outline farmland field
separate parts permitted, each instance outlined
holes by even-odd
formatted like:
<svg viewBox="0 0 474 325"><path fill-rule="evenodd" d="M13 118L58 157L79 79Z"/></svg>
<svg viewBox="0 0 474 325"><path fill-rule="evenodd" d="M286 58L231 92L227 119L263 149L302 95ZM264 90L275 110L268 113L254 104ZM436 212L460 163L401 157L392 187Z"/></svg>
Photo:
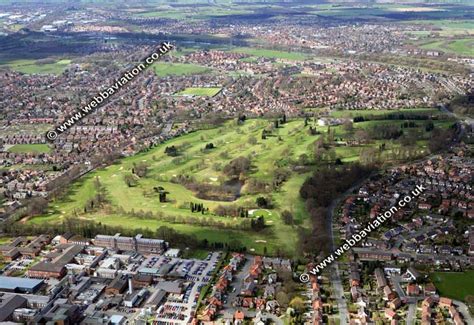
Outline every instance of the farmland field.
<svg viewBox="0 0 474 325"><path fill-rule="evenodd" d="M187 88L182 91L179 92L175 95L184 96L194 96L211 97L215 96L220 92L222 88L218 87L189 87L191 88Z"/></svg>
<svg viewBox="0 0 474 325"><path fill-rule="evenodd" d="M125 158L115 164L90 173L73 184L68 194L63 198L52 202L46 214L30 218L27 222L33 224L58 222L70 216L85 220L99 221L105 225L120 226L133 229L146 228L154 230L160 226L169 226L182 233L193 235L202 240L206 239L210 242L226 242L238 240L249 250L261 254L266 251L270 254L279 251L294 254L298 241L297 226L309 230L310 224L304 203L300 198L299 191L303 183L320 162L313 162L313 147L315 140L328 133L328 127L319 127L314 119L306 122L301 119L291 120L275 129L274 121L265 119L251 119L239 125L235 120L226 122L222 127L197 131L168 141L146 152ZM382 140L377 140L370 144L355 146L335 146L335 156L345 162L358 160L363 149L380 147ZM103 206L90 209L90 202L98 192L97 181L104 188L107 201ZM383 156L389 161L393 150L399 150L401 144L396 141L385 141ZM395 123L392 121L368 121L354 124L354 130L364 130L378 124ZM264 217L265 227L260 231L248 228L248 222L258 217ZM230 173L236 161L249 160L248 168L235 174ZM424 137L417 142L419 152L427 154L426 143L430 133L420 132ZM342 126L333 126L334 136L340 139L350 135ZM221 209L245 209L249 215L236 215L217 212ZM288 210L293 216L293 225L285 224L281 218L283 210ZM138 177L136 171L140 165L147 165L147 173ZM263 197L270 203L265 208L257 204L258 197ZM191 206L202 205L204 210L199 212L193 211ZM166 192L166 199L162 201L157 191ZM308 131L310 127L320 133L311 135ZM232 189L222 194L221 188ZM264 129L267 136L262 137Z"/></svg>

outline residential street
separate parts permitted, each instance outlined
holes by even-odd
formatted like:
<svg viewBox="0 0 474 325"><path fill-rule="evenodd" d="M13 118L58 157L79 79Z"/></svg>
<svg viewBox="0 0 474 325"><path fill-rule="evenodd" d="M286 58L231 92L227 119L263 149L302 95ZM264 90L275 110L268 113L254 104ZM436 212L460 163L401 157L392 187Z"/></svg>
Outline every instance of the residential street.
<svg viewBox="0 0 474 325"><path fill-rule="evenodd" d="M223 305L226 309L232 307L232 303L240 293L243 285L243 280L245 276L249 274L249 271L252 264L252 258L254 257L248 255L247 254L245 263L241 269L235 275L231 285L235 288L235 290L228 293L227 303Z"/></svg>
<svg viewBox="0 0 474 325"><path fill-rule="evenodd" d="M334 291L334 295L337 302L340 318L340 324L348 324L349 317L346 299L342 297L344 297L344 292L339 273L338 262L331 264L330 276L330 280Z"/></svg>
<svg viewBox="0 0 474 325"><path fill-rule="evenodd" d="M460 301L454 300L453 299L453 303L457 306L459 311L462 315L467 324L474 324L474 320L471 315L467 306L467 305Z"/></svg>
<svg viewBox="0 0 474 325"><path fill-rule="evenodd" d="M410 303L408 306L408 308L406 320L406 324L409 325L414 325L415 323L416 311L417 307L416 303Z"/></svg>

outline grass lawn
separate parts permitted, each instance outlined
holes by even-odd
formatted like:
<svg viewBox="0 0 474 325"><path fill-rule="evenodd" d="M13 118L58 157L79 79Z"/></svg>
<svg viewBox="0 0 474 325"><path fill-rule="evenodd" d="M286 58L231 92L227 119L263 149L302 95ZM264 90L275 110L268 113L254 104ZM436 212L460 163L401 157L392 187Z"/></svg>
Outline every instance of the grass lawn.
<svg viewBox="0 0 474 325"><path fill-rule="evenodd" d="M474 270L463 272L436 272L431 274L430 277L438 290L440 291L440 295L462 301L465 301L466 296L470 295L474 295Z"/></svg>
<svg viewBox="0 0 474 325"><path fill-rule="evenodd" d="M60 60L54 63L40 63L35 60L24 59L26 60L17 60L5 62L0 62L0 67L9 67L14 70L27 74L61 74L71 62L71 60L65 59Z"/></svg>
<svg viewBox="0 0 474 325"><path fill-rule="evenodd" d="M420 46L425 49L429 49L443 51L460 55L469 56L474 56L474 39L470 38L459 39L453 40L443 39L427 43Z"/></svg>
<svg viewBox="0 0 474 325"><path fill-rule="evenodd" d="M0 237L0 245L2 245L10 243L12 239L11 237Z"/></svg>
<svg viewBox="0 0 474 325"><path fill-rule="evenodd" d="M248 54L257 57L276 58L280 59L295 60L304 60L310 57L306 54L298 52L289 52L274 50L263 49L253 48L241 47L230 50L233 52Z"/></svg>
<svg viewBox="0 0 474 325"><path fill-rule="evenodd" d="M222 89L223 88L217 87L191 87L184 89L184 90L177 93L176 94L176 95L181 96L192 96L209 97L213 97L217 95Z"/></svg>
<svg viewBox="0 0 474 325"><path fill-rule="evenodd" d="M212 69L202 66L193 64L175 63L157 62L152 65L152 67L156 75L160 77L171 76L192 75L206 73Z"/></svg>
<svg viewBox="0 0 474 325"><path fill-rule="evenodd" d="M119 163L91 173L72 185L67 197L51 204L49 213L30 219L30 223L56 222L80 210L79 218L98 221L108 225L119 225L129 228L137 228L144 227L154 229L163 225L171 226L179 232L196 235L198 238L216 242L227 242L233 239L238 239L250 250L262 253L265 246L270 254L279 248L290 253L295 247L297 240L296 229L281 222L280 211L287 209L293 211L295 218L299 224L308 228L309 224L303 203L299 197L299 190L307 175L294 173L278 192L266 194L272 197L275 207L270 210L258 210L254 212L257 216L264 215L268 227L262 232L255 232L213 228L196 225L171 223L155 219L137 219L133 217L101 211L93 213L82 213L84 204L94 195L93 179L98 176L107 189L107 195L111 206L129 210L160 211L170 215L209 218L217 218L226 224L239 224L239 218L227 218L210 215L192 214L189 210L189 202L202 203L212 211L219 205L229 205L254 206L257 194L247 193L244 185L240 198L233 202L210 201L197 198L194 193L181 185L169 181L175 175L194 175L201 183L218 184L223 175L220 169L235 157L253 155L254 171L248 176L263 181L271 181L274 170L275 156L281 156L288 151L297 154L305 152L307 146L317 137L307 137L302 120L292 121L275 131L285 140L280 141L276 136L250 144L248 140L251 137L259 138L263 129L273 123L266 120L251 120L238 127L234 121L227 123L224 127L196 132L174 139L146 153L123 159ZM150 163L149 176L140 179L137 187L128 187L123 180L123 174L129 173L134 164L142 161ZM144 192L158 185L169 191L169 202L160 203L157 197L145 197ZM186 147L182 155L183 161L178 164L174 158L164 154L164 147L172 145ZM200 151L210 141L217 147L207 152Z"/></svg>
<svg viewBox="0 0 474 325"><path fill-rule="evenodd" d="M416 25L416 24L425 25L430 25L441 29L440 35L444 36L463 35L470 34L474 34L474 22L469 20L458 20L441 19L437 20L426 20L406 21L402 22L405 24Z"/></svg>
<svg viewBox="0 0 474 325"><path fill-rule="evenodd" d="M48 153L52 150L51 149L47 144L18 144L14 145L8 149L8 152L17 153Z"/></svg>
<svg viewBox="0 0 474 325"><path fill-rule="evenodd" d="M310 230L311 225L305 206L299 195L299 191L303 183L311 174L311 170L299 173L291 169L304 154L312 158L313 144L320 136L308 134L309 125L323 134L328 131L328 127L319 127L313 119L306 128L303 119L291 120L277 129L272 129L273 121L265 119L251 119L239 126L234 119L220 127L193 132L170 140L146 152L122 159L116 163L105 168L91 172L73 184L64 198L52 202L46 214L28 219L28 223L37 224L58 222L69 216L100 222L107 225L120 226L133 229L146 228L153 230L161 226L169 226L182 233L195 235L198 239L206 239L210 242L229 242L239 240L251 251L261 255L266 250L270 254L280 250L289 254L294 254L298 239L296 227L284 224L280 216L285 209L291 212L296 225ZM194 192L173 180L177 175L191 177L200 185L220 185L229 179L222 170L236 157L250 157L252 169L245 175L240 194L233 202L198 198ZM214 213L217 206L235 206L253 210L249 217L264 216L266 227L260 232L240 229L245 218L219 216ZM105 188L108 203L105 208L84 212L85 205L95 194L94 181L97 177ZM379 148L380 140L369 145L351 147L347 146L336 147L336 156L345 161L355 161L359 159L360 151L371 146ZM147 176L136 179L138 183L130 188L124 180L124 175L130 175L133 168L140 163L149 164ZM278 189L272 189L275 173L282 169L287 172L287 179ZM273 207L269 209L259 209L255 202L260 195L271 199ZM209 211L204 214L190 212L190 202L203 204ZM354 129L363 129L379 123L393 123L393 121L370 121L354 124ZM152 188L162 186L168 193L166 202L161 202ZM338 139L349 135L342 126L331 127ZM130 215L131 210L155 213L155 216L139 218ZM383 154L387 155L393 150L400 147L400 143L386 141L386 149ZM164 153L165 147L178 147L179 156L173 158ZM251 191L250 181L262 182L267 190ZM156 217L157 212L167 216L175 217L174 221ZM261 136L264 129L272 131L264 140ZM215 225L203 224L207 220L220 223L220 227ZM215 145L213 149L203 150L208 143ZM420 146L424 145L426 139L420 139ZM197 220L193 224L182 220ZM423 133L426 138L430 135Z"/></svg>

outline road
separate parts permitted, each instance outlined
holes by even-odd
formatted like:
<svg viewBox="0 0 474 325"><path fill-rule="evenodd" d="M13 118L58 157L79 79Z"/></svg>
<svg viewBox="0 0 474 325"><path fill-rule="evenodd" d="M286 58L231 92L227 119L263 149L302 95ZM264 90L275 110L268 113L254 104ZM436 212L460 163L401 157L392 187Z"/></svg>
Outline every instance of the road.
<svg viewBox="0 0 474 325"><path fill-rule="evenodd" d="M330 267L330 278L334 293L338 306L340 318L340 324L348 324L349 317L346 300L343 297L344 292L340 277L338 263L336 260ZM368 177L362 180L353 186L344 193L333 200L328 208L327 221L328 233L330 237L330 251L334 251L335 249L333 229L334 214L335 210L343 199L355 189L361 186L366 180ZM408 299L409 307L407 315L407 324L414 324L414 320L416 313L416 300ZM448 111L444 105L440 105L440 110L445 113L458 119L463 121L472 126L474 125L474 119L468 118L462 118L453 113ZM397 285L395 287L400 297L405 297L405 293L401 287L399 281L395 281ZM466 305L460 303L459 306L464 309L463 314L467 313L467 317L466 320L470 320L469 324L473 324Z"/></svg>
<svg viewBox="0 0 474 325"><path fill-rule="evenodd" d="M440 104L439 107L441 111L442 112L458 120L463 121L467 124L471 126L471 127L474 126L474 119L469 117L461 116L457 115L457 114L452 112L447 109L446 105L442 104Z"/></svg>
<svg viewBox="0 0 474 325"><path fill-rule="evenodd" d="M401 286L400 281L401 283L401 277L398 275L393 274L393 275L390 276L390 278L394 288L398 295L401 299L405 298L406 295L405 292Z"/></svg>
<svg viewBox="0 0 474 325"><path fill-rule="evenodd" d="M346 299L344 297L344 292L339 272L338 263L336 262L330 266L330 279L333 289L333 295L337 302L340 319L340 324L348 324L349 316Z"/></svg>
<svg viewBox="0 0 474 325"><path fill-rule="evenodd" d="M250 310L246 308L238 307L240 308L231 307L230 308L226 308L225 311L234 314L237 309L244 312L246 318L255 318L257 313L254 309ZM284 325L284 323L280 318L273 314L269 313L265 311L262 311L261 314L263 318L267 318L272 320L276 325Z"/></svg>
<svg viewBox="0 0 474 325"><path fill-rule="evenodd" d="M330 267L330 279L333 289L334 295L338 305L339 314L340 318L340 324L343 325L348 324L349 320L349 315L348 310L347 303L345 298L343 298L344 294L342 283L340 276L338 263L336 260ZM334 251L335 249L333 230L334 211L339 205L342 200L355 189L359 187L365 182L367 178L365 178L358 182L342 194L333 200L330 205L328 209L327 219L328 233L330 237L330 251Z"/></svg>
<svg viewBox="0 0 474 325"><path fill-rule="evenodd" d="M408 305L408 309L406 319L406 324L409 325L413 325L415 324L415 320L416 314L417 304L415 303L411 303Z"/></svg>
<svg viewBox="0 0 474 325"><path fill-rule="evenodd" d="M227 301L224 305L224 310L233 314L237 309L241 310L245 313L246 317L254 318L256 315L256 311L241 307L237 308L233 307L232 304L240 293L242 288L244 279L248 274L253 261L253 256L247 254L245 263L242 267L234 276L232 283L232 285L235 290L228 293ZM264 311L262 311L262 316L271 319L276 325L284 325L283 321L275 315Z"/></svg>
<svg viewBox="0 0 474 325"><path fill-rule="evenodd" d="M472 318L468 308L467 305L460 301L454 300L453 299L454 304L458 307L458 310L462 315L467 325L468 324L474 324L474 319Z"/></svg>
<svg viewBox="0 0 474 325"><path fill-rule="evenodd" d="M227 302L224 304L224 308L227 309L232 307L232 304L240 293L243 285L243 281L246 275L250 274L249 273L250 268L252 264L253 257L248 255L246 255L246 259L245 263L241 269L234 276L232 283L233 288L235 288L235 291L231 292L230 291L227 298Z"/></svg>

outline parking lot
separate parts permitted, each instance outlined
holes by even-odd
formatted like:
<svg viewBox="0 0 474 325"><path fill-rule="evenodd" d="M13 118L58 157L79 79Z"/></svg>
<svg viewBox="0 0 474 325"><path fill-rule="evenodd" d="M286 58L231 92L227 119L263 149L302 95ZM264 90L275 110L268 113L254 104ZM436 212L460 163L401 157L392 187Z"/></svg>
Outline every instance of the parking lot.
<svg viewBox="0 0 474 325"><path fill-rule="evenodd" d="M187 324L193 315L202 287L208 283L211 277L212 272L216 266L221 254L219 253L212 253L204 260L186 260L174 259L178 264L178 269L183 275L188 285L182 296L178 298L169 296L167 300L157 311L157 316L156 321L160 324L164 325ZM173 259L172 259L167 263L173 263Z"/></svg>

